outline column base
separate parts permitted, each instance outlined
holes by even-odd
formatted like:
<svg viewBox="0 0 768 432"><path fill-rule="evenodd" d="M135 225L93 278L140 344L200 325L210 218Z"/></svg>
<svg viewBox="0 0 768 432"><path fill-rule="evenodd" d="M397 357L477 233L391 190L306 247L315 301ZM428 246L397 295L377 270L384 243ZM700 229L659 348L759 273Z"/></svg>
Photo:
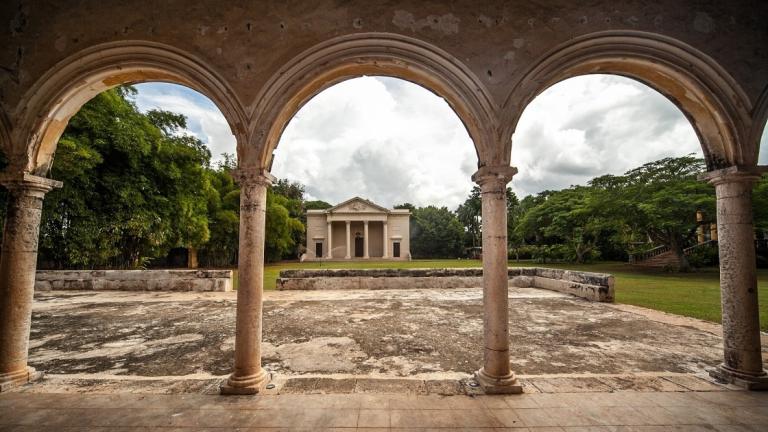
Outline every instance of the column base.
<svg viewBox="0 0 768 432"><path fill-rule="evenodd" d="M36 371L33 367L28 367L25 369L20 371L2 374L0 374L0 393L25 384L36 381L42 378L45 374L41 371Z"/></svg>
<svg viewBox="0 0 768 432"><path fill-rule="evenodd" d="M474 376L476 380L487 394L520 394L524 392L522 386L512 372L506 376L499 377L488 375L483 368L475 372Z"/></svg>
<svg viewBox="0 0 768 432"><path fill-rule="evenodd" d="M717 381L735 385L743 388L747 390L768 390L768 374L764 369L761 374L755 375L747 374L732 369L722 364L709 372L709 375L717 380Z"/></svg>
<svg viewBox="0 0 768 432"><path fill-rule="evenodd" d="M229 377L226 382L220 386L220 395L253 395L258 393L262 390L269 380L269 375L263 369L258 373L250 376L242 377L238 377L234 374Z"/></svg>

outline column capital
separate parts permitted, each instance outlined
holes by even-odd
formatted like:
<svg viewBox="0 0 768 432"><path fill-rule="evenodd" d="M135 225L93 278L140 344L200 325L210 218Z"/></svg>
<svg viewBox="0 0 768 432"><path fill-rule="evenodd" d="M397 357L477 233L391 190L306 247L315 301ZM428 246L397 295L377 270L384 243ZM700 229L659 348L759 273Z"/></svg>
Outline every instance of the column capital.
<svg viewBox="0 0 768 432"><path fill-rule="evenodd" d="M717 185L726 183L743 182L748 182L752 183L758 181L762 175L768 171L768 166L753 166L736 165L729 167L703 173L698 176L698 180L706 181L713 185Z"/></svg>
<svg viewBox="0 0 768 432"><path fill-rule="evenodd" d="M276 179L268 170L261 168L237 168L231 173L236 182L241 185L259 184L267 187L273 184Z"/></svg>
<svg viewBox="0 0 768 432"><path fill-rule="evenodd" d="M510 166L482 166L472 176L472 180L480 186L489 185L493 185L503 187L511 181L514 175L518 172L517 168Z"/></svg>
<svg viewBox="0 0 768 432"><path fill-rule="evenodd" d="M36 192L42 194L46 193L53 189L63 187L63 182L45 177L37 176L25 172L23 173L0 173L0 184L10 190L28 190L32 192Z"/></svg>

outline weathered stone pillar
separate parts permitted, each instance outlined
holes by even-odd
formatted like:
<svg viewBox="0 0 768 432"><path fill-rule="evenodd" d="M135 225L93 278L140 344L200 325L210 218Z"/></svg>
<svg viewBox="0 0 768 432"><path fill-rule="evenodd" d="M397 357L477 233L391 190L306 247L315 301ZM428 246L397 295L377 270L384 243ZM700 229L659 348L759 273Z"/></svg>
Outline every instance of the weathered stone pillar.
<svg viewBox="0 0 768 432"><path fill-rule="evenodd" d="M369 259L370 255L369 254L369 237L368 239L369 231L369 225L368 221L364 221L364 259Z"/></svg>
<svg viewBox="0 0 768 432"><path fill-rule="evenodd" d="M0 182L8 191L7 213L5 219L0 260L0 392L39 378L42 374L27 365L29 340L36 268L39 231L44 196L50 190L61 186L61 182L24 173L25 174L0 174Z"/></svg>
<svg viewBox="0 0 768 432"><path fill-rule="evenodd" d="M383 258L388 258L388 225L387 221L383 221Z"/></svg>
<svg viewBox="0 0 768 432"><path fill-rule="evenodd" d="M332 222L328 221L330 222L327 222L327 240L326 244L327 248L328 249L326 254L328 259L332 259L333 258L332 247Z"/></svg>
<svg viewBox="0 0 768 432"><path fill-rule="evenodd" d="M234 372L220 388L221 394L233 394L237 395L258 393L269 379L261 365L262 315L266 206L267 189L274 179L266 170L247 170L241 169L235 172L235 177L241 186L240 207L239 259L238 265L239 283L237 294L235 350Z"/></svg>
<svg viewBox="0 0 768 432"><path fill-rule="evenodd" d="M756 167L733 167L706 173L700 177L715 186L717 201L717 225L720 266L720 281L724 354L724 361L718 368L710 373L715 378L751 389L768 389L768 377L762 363L756 271L756 263L751 193L753 185L760 177L760 173L766 171Z"/></svg>
<svg viewBox="0 0 768 432"><path fill-rule="evenodd" d="M346 221L346 252L345 259L351 259L351 237L350 239L351 233L351 221L347 220L349 221Z"/></svg>
<svg viewBox="0 0 768 432"><path fill-rule="evenodd" d="M481 187L482 207L482 233L484 332L484 366L475 373L475 378L487 393L522 393L522 387L511 370L509 360L507 238L507 211L506 186L518 170L510 166L482 167L471 178Z"/></svg>

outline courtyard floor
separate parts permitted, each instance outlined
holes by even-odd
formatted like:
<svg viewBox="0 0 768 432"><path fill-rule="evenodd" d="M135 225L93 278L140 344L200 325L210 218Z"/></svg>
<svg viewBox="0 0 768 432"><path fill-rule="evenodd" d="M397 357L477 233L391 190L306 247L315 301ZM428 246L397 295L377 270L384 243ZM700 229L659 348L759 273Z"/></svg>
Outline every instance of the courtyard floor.
<svg viewBox="0 0 768 432"><path fill-rule="evenodd" d="M145 427L204 427L349 428L482 428L566 426L639 426L625 430L669 430L672 424L687 430L761 430L768 425L768 394L743 392L711 381L705 372L721 360L720 325L627 305L601 304L537 288L510 289L510 336L512 365L524 384L525 394L505 397L483 396L472 384L471 373L482 364L482 291L478 289L424 290L274 292L265 293L263 363L271 373L274 387L255 397L215 397L220 383L232 369L236 293L45 292L35 294L29 363L47 374L43 380L0 395L0 430L27 430L45 424L63 431L65 426L114 429L115 425Z"/></svg>

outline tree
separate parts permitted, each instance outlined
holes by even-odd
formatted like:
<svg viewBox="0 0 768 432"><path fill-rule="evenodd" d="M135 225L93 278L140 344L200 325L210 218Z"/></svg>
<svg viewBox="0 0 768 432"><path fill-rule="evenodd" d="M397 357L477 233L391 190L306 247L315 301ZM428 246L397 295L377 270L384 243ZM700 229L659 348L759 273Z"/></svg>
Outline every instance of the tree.
<svg viewBox="0 0 768 432"><path fill-rule="evenodd" d="M214 170L209 171L209 180L211 187L207 198L207 208L209 223L210 239L199 251L203 265L219 267L231 266L237 263L239 243L239 201L240 191L230 173L235 165L234 159L230 160L225 155L225 161Z"/></svg>
<svg viewBox="0 0 768 432"><path fill-rule="evenodd" d="M407 202L405 203L404 203L393 206L394 209L406 209L412 212L417 208L412 204Z"/></svg>
<svg viewBox="0 0 768 432"><path fill-rule="evenodd" d="M753 189L753 204L755 229L765 232L768 232L768 175L763 175L759 181L755 185Z"/></svg>
<svg viewBox="0 0 768 432"><path fill-rule="evenodd" d="M271 187L272 192L276 194L281 195L287 198L292 200L296 200L300 202L304 200L305 189L303 185L297 182L293 182L287 179L278 179Z"/></svg>
<svg viewBox="0 0 768 432"><path fill-rule="evenodd" d="M480 194L480 187L474 186L471 191L469 197L457 208L456 213L458 219L462 224L466 234L464 245L468 247L476 247L481 245L481 220L482 206Z"/></svg>
<svg viewBox="0 0 768 432"><path fill-rule="evenodd" d="M206 173L211 154L196 138L176 133L187 124L183 116L163 111L152 111L143 115L130 99L136 92L132 87L119 87L100 94L86 104L70 121L60 140L51 177L64 181L64 187L48 194L44 203L40 237L40 259L44 263L58 267L141 267L158 257L162 257L174 246L197 246L207 241L206 198L209 186Z"/></svg>
<svg viewBox="0 0 768 432"><path fill-rule="evenodd" d="M411 218L411 241L410 248L413 256L419 258L454 258L462 255L462 250L464 230L456 215L445 207L429 206L413 210Z"/></svg>
<svg viewBox="0 0 768 432"><path fill-rule="evenodd" d="M595 255L599 238L601 234L611 222L602 215L596 190L589 187L575 186L570 188L548 194L545 200L541 201L538 205L529 210L525 216L525 222L520 225L526 229L549 239L551 243L566 245L571 251L576 262L581 263L585 262L588 257Z"/></svg>
<svg viewBox="0 0 768 432"><path fill-rule="evenodd" d="M696 216L697 209L709 214L714 214L715 201L713 188L696 177L706 169L703 159L689 155L676 158L667 158L645 164L624 174L612 187L613 215L633 229L639 230L657 243L669 247L676 255L680 263L678 270L688 271L690 266L683 250L691 240L697 227Z"/></svg>
<svg viewBox="0 0 768 432"><path fill-rule="evenodd" d="M318 200L315 200L311 201L306 201L304 204L304 208L307 210L324 210L333 207L332 205L324 201Z"/></svg>
<svg viewBox="0 0 768 432"><path fill-rule="evenodd" d="M270 190L267 195L266 222L265 251L265 256L266 260L271 262L278 261L291 254L297 245L296 240L297 236L304 233L304 226L298 218L292 217L288 209L292 200L284 196L275 193Z"/></svg>
<svg viewBox="0 0 768 432"><path fill-rule="evenodd" d="M474 186L471 191L467 199L457 208L456 213L459 220L463 225L465 230L465 247L476 247L481 245L482 241L482 207L481 190L479 186ZM508 240L510 232L513 230L515 220L517 216L516 208L518 207L519 201L511 188L506 187L508 219Z"/></svg>

